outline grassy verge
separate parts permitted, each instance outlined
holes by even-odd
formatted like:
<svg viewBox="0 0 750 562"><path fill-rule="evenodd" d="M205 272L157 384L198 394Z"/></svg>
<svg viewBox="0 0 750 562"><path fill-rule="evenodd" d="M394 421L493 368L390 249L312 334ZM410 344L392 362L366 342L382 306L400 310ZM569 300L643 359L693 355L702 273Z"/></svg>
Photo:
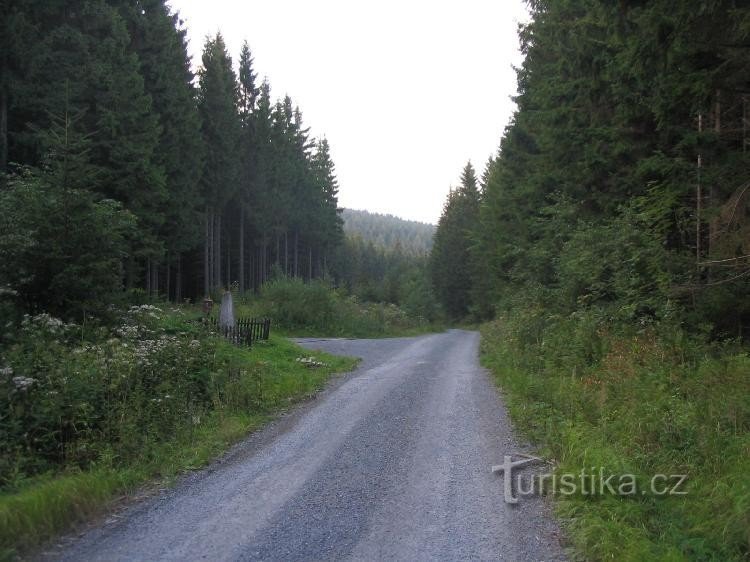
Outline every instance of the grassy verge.
<svg viewBox="0 0 750 562"><path fill-rule="evenodd" d="M113 501L130 494L153 479L169 480L182 472L199 468L285 407L310 395L322 387L332 374L348 371L355 365L356 360L306 351L278 336L272 336L271 340L248 349L232 346L222 341L216 343L215 362L222 370L214 375L225 378L212 395L213 407L187 429L182 429L170 439L162 440L145 447L137 458L124 462L104 454L85 469L65 467L61 470L31 477L0 496L0 558L12 558L14 552L32 548L79 523L107 510ZM296 359L315 356L316 366L307 366Z"/></svg>
<svg viewBox="0 0 750 562"><path fill-rule="evenodd" d="M565 318L547 315L542 310L524 310L482 327L482 359L504 391L512 419L522 432L537 443L541 454L555 461L557 474L595 473L602 466L605 475L634 474L639 491L648 490L653 474L688 474L684 495L621 494L555 494L555 505L577 555L588 560L640 561L645 560L747 560L750 555L750 358L741 350L729 347L718 349L686 337L680 330L661 327L615 330L605 322L584 313ZM601 485L596 477L595 490Z"/></svg>

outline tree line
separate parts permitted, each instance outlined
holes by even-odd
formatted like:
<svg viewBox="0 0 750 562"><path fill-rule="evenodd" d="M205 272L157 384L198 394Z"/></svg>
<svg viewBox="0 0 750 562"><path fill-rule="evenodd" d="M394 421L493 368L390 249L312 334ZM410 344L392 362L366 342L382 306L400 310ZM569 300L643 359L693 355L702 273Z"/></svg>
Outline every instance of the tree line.
<svg viewBox="0 0 750 562"><path fill-rule="evenodd" d="M419 256L428 255L431 249L435 230L434 225L411 220L407 220L388 214L372 213L367 211L344 208L341 215L344 222L343 227L345 234L361 237L364 242L372 242L375 246L397 248L408 254Z"/></svg>
<svg viewBox="0 0 750 562"><path fill-rule="evenodd" d="M443 314L432 289L428 273L429 248L435 227L428 224L401 219L393 216L348 209L342 211L345 236L343 243L339 245L330 266L333 280L338 289L362 301L397 305L411 318L433 323L442 322Z"/></svg>
<svg viewBox="0 0 750 562"><path fill-rule="evenodd" d="M183 24L164 0L84 0L76 3L22 0L3 4L0 45L0 231L0 285L19 295L26 307L78 314L91 295L111 294L121 288L176 300L204 295L235 282L241 291L259 287L274 272L308 279L325 275L329 258L343 237L337 204L338 186L327 140L311 138L299 108L287 97L273 101L268 81L258 82L249 45L243 45L236 68L220 33L206 40L197 76L192 72Z"/></svg>
<svg viewBox="0 0 750 562"><path fill-rule="evenodd" d="M750 133L750 13L748 2L724 1L693 3L581 0L529 1L532 20L519 30L524 62L518 70L517 111L478 183L471 168L465 170L460 187L449 195L438 228L431 263L433 282L445 308L455 317L488 317L522 299L562 312L598 308L614 319L643 322L678 317L687 325L719 335L742 336L750 315L750 186L748 181Z"/></svg>

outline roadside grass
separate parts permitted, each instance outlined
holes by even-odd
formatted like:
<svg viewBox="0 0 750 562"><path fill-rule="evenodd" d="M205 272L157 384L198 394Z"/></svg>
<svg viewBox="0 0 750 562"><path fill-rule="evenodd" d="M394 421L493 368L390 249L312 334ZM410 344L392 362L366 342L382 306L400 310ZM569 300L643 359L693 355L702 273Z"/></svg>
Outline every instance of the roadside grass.
<svg viewBox="0 0 750 562"><path fill-rule="evenodd" d="M601 466L606 474L633 474L639 486L637 495L554 494L555 506L568 535L576 558L619 561L668 560L741 561L750 557L750 356L733 346L714 348L688 337L678 329L658 326L616 330L591 315L581 314L564 318L529 309L509 314L482 327L482 359L504 392L511 417L518 428L539 447L540 454L556 463L555 474L591 474ZM643 494L655 474L687 474L686 495Z"/></svg>
<svg viewBox="0 0 750 562"><path fill-rule="evenodd" d="M114 454L103 453L85 469L63 466L59 470L25 478L10 490L0 494L0 559L13 559L17 554L34 548L81 523L104 513L116 503L155 481L162 485L168 484L181 473L204 466L231 445L262 425L291 404L303 400L321 388L333 374L347 372L357 364L355 359L307 351L277 335L272 335L269 341L257 344L250 349L236 347L222 340L216 341L212 407L204 412L201 419L184 427L169 439L147 442L136 458L123 462ZM313 356L316 362L311 366L297 360Z"/></svg>

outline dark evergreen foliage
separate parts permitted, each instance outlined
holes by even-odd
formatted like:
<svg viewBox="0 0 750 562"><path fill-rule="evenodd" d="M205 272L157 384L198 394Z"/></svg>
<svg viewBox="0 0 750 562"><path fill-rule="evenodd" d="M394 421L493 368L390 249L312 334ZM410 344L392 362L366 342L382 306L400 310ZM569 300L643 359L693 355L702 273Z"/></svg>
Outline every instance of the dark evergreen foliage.
<svg viewBox="0 0 750 562"><path fill-rule="evenodd" d="M432 280L438 299L443 305L447 314L453 318L459 319L467 315L471 308L471 288L477 273L473 270L470 252L471 240L478 223L480 198L476 175L471 163L467 163L461 175L461 184L458 189L451 191L444 207L435 236L430 265Z"/></svg>
<svg viewBox="0 0 750 562"><path fill-rule="evenodd" d="M436 228L434 225L400 218L392 215L368 212L363 210L343 209L341 215L344 222L343 227L345 233L350 236L361 237L364 242L372 242L375 246L399 248L404 254L418 256L428 255L431 249Z"/></svg>
<svg viewBox="0 0 750 562"><path fill-rule="evenodd" d="M525 62L518 70L518 109L502 140L500 149L482 176L482 201L477 229L456 224L461 190L450 195L436 236L435 285L444 303L455 302L454 314L471 310L484 317L522 297L566 313L584 308L597 308L626 321L645 321L674 316L675 308L683 311L687 325L713 325L715 334L742 335L750 317L750 302L747 298L750 267L750 191L747 180L750 102L749 8L747 2L719 1L709 3L565 1L531 2L532 20L520 33ZM458 260L468 252L475 272ZM468 286L470 306L461 296Z"/></svg>
<svg viewBox="0 0 750 562"><path fill-rule="evenodd" d="M101 248L116 247L106 260L90 264L91 276L78 269L81 286L90 288L96 271L108 271L112 278L91 294L94 301L113 299L123 285L169 299L196 298L235 282L243 289L257 289L268 277L274 264L288 275L309 279L325 275L327 259L342 239L334 168L327 141L310 139L299 111L288 97L274 104L267 82L258 87L249 45L242 45L237 75L220 33L206 41L196 89L181 21L164 0L87 0L73 4L28 0L3 4L0 67L0 179L9 185L3 204L30 205L16 212L7 236L18 237L17 227L43 245L48 226L32 222L48 220L39 209L57 212L62 196L40 201L55 184L75 196L82 224L89 224L89 236L98 236ZM31 268L17 261L33 254L18 252L2 256L0 283L20 291L21 278L10 267ZM29 307L51 306L68 316L80 315L80 290L70 311L59 298L54 304L37 289L26 295ZM57 259L56 247L36 247L33 259ZM81 246L79 256L73 246L64 251L67 260L96 259ZM97 230L102 222L86 223L107 216L105 209L111 209L112 235ZM125 236L117 225L119 213L138 222ZM35 272L37 286L47 287L53 277ZM80 228L71 215L63 218L68 228Z"/></svg>

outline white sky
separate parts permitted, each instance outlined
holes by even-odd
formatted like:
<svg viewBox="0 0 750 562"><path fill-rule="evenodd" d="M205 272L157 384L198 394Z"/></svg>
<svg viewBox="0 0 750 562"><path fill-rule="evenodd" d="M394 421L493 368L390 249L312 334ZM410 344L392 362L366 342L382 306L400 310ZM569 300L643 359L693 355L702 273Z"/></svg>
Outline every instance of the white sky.
<svg viewBox="0 0 750 562"><path fill-rule="evenodd" d="M522 0L384 0L366 3L349 0L170 0L170 4L186 23L194 65L199 63L204 38L221 30L236 66L242 41L248 40L259 78L268 77L274 98L289 94L314 136L328 137L340 185L340 206L397 215L404 218L436 223L449 188L457 184L464 164L470 158L480 174L488 157L496 151L503 131L515 107L510 98L516 91L516 77L511 65L519 65L522 59L518 50L517 23L528 19Z"/></svg>

